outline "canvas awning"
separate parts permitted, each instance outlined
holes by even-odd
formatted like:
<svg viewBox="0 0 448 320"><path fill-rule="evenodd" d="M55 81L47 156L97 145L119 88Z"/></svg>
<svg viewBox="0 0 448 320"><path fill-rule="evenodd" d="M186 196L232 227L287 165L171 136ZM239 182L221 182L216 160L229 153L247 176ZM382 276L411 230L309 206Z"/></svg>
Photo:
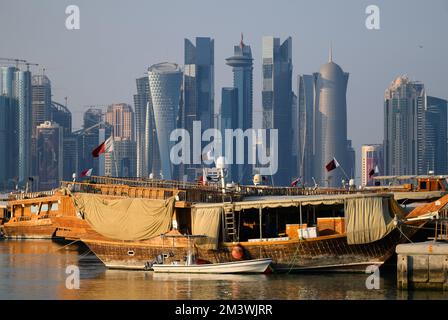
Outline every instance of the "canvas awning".
<svg viewBox="0 0 448 320"><path fill-rule="evenodd" d="M392 194L338 194L336 195L327 195L305 196L277 196L255 197L248 197L245 201L235 202L233 204L234 211L240 211L249 209L290 207L294 207L310 205L314 206L321 205L343 205L348 199L360 199L375 198L375 197L392 199ZM212 207L222 207L226 204L219 203L209 204L199 204L199 203L192 206L197 208Z"/></svg>

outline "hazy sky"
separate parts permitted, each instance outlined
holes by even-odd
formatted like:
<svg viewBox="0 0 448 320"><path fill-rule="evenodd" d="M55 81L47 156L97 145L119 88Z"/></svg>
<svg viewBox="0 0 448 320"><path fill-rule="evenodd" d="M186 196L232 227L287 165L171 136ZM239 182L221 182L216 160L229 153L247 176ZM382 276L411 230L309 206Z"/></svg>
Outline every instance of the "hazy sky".
<svg viewBox="0 0 448 320"><path fill-rule="evenodd" d="M316 72L328 59L328 45L332 41L334 61L350 74L347 96L348 110L348 135L353 141L357 154L357 168L360 161L360 145L367 143L380 143L383 137L383 95L386 88L397 75L406 74L412 79L424 82L428 94L448 99L448 0L421 1L411 0L376 1L372 0L310 1L277 0L273 1L213 0L118 1L42 0L36 1L0 0L0 57L16 57L38 63L46 68L46 73L52 81L54 100L62 102L66 95L69 99L69 106L74 118L74 128L80 128L82 115L88 105L105 105L117 102L125 102L132 105L135 91L135 78L142 76L150 65L164 61L176 62L183 66L183 39L209 35L215 39L215 105L219 106L221 88L232 84L232 69L225 65L225 58L233 54L233 46L239 42L240 32L244 33L245 43L251 46L254 59L254 108L258 110L261 103L261 40L263 35L273 35L283 40L290 35L293 40L293 87L296 92L297 74ZM70 3L80 7L81 29L68 31L65 27L65 9ZM380 6L381 30L369 30L365 27L366 7L371 4Z"/></svg>

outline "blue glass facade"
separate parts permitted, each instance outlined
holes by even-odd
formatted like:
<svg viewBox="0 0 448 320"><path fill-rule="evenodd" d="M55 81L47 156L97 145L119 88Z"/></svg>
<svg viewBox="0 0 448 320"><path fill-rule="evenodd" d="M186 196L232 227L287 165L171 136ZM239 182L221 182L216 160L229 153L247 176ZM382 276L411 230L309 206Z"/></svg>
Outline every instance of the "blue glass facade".
<svg viewBox="0 0 448 320"><path fill-rule="evenodd" d="M226 64L232 67L233 71L233 86L237 92L237 100L236 117L234 128L238 128L244 131L247 129L253 128L253 60L250 46L245 45L242 38L239 45L234 46L234 55L226 59ZM252 181L253 165L246 163L243 165L239 165L233 170L237 172L233 181L246 184ZM221 101L224 107L224 100ZM223 99L224 99L224 88L223 90Z"/></svg>
<svg viewBox="0 0 448 320"><path fill-rule="evenodd" d="M164 179L172 180L174 177L173 167L170 158L170 151L174 143L169 138L172 131L177 128L177 121L179 113L179 106L181 98L182 72L177 64L167 63L162 63L151 66L148 70L149 83L152 109L154 114L155 127L160 157L161 168L160 177ZM159 176L159 172L154 172L155 177Z"/></svg>

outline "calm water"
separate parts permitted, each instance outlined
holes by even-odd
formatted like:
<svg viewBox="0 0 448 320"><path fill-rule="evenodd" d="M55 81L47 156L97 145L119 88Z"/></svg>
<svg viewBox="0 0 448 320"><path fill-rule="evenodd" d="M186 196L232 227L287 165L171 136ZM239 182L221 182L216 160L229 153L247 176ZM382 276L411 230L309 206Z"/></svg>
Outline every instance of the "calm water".
<svg viewBox="0 0 448 320"><path fill-rule="evenodd" d="M0 299L205 299L448 299L448 293L429 291L402 292L395 289L395 271L383 271L380 290L366 290L365 283L367 274L325 274L265 275L182 275L156 274L152 272L136 271L107 270L98 259L85 248L80 248L75 245L65 247L59 244L46 240L28 240L24 241L0 240ZM70 265L77 265L80 271L80 289L66 289L66 268Z"/></svg>

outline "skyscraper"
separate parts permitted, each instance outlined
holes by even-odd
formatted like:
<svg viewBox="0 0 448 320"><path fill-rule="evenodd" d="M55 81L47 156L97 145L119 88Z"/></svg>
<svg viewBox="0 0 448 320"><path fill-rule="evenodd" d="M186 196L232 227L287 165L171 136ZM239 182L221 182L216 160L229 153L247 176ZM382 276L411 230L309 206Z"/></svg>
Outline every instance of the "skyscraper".
<svg viewBox="0 0 448 320"><path fill-rule="evenodd" d="M411 175L417 173L417 121L416 114L420 112L416 109L422 110L424 101L424 87L422 83L412 82L405 76L401 76L396 78L385 92L384 115L384 142L385 164L385 171L386 175ZM423 125L420 118L419 127Z"/></svg>
<svg viewBox="0 0 448 320"><path fill-rule="evenodd" d="M383 146L380 144L373 144L371 145L363 145L361 151L361 176L362 180L361 182L362 186L370 186L374 185L373 179L374 175L383 175L383 161L384 163L383 154Z"/></svg>
<svg viewBox="0 0 448 320"><path fill-rule="evenodd" d="M321 185L332 187L340 187L342 180L346 181L351 178L350 173L353 172L349 155L349 145L347 139L347 116L346 93L349 74L344 72L339 65L333 62L331 49L330 48L329 62L321 66L317 79L316 87L318 92L316 114L316 139L315 174L316 178ZM341 166L335 170L328 172L325 165L330 162L334 157Z"/></svg>
<svg viewBox="0 0 448 320"><path fill-rule="evenodd" d="M183 88L184 92L182 116L183 127L192 135L193 125L193 121L200 121L202 130L203 131L214 126L214 40L207 37L197 37L195 45L189 39L184 39L184 75ZM190 165L185 168L185 172L190 179L195 179L199 171L202 173L202 169L196 165Z"/></svg>
<svg viewBox="0 0 448 320"><path fill-rule="evenodd" d="M51 101L50 114L50 120L56 123L61 127L62 127L64 134L64 136L67 136L71 134L72 130L72 116L71 112L66 105L64 105L55 101Z"/></svg>
<svg viewBox="0 0 448 320"><path fill-rule="evenodd" d="M31 141L31 103L32 99L31 76L31 71L16 71L15 88L15 95L18 101L18 144L19 148L18 165L18 172L19 182L25 183L30 175L30 163L31 159L30 155Z"/></svg>
<svg viewBox="0 0 448 320"><path fill-rule="evenodd" d="M385 93L384 114L384 143L385 171L387 175L416 175L427 174L432 171L437 174L445 174L447 167L447 155L446 100L427 96L422 82L412 81L406 76L398 76L391 84Z"/></svg>
<svg viewBox="0 0 448 320"><path fill-rule="evenodd" d="M145 146L146 117L147 110L147 106L149 101L149 81L148 76L147 76L136 79L137 92L134 96L135 127L136 147L136 175L139 177L147 177L152 166L148 158ZM152 145L147 146L152 150Z"/></svg>
<svg viewBox="0 0 448 320"><path fill-rule="evenodd" d="M298 159L297 163L298 173L305 185L312 185L316 184L327 187L341 187L343 179L347 182L351 178L355 178L355 151L347 137L347 116L346 93L349 74L344 72L339 65L333 62L332 53L330 48L329 62L320 67L320 72L309 75L298 75L298 82L298 148ZM341 166L329 172L325 167L334 157Z"/></svg>
<svg viewBox="0 0 448 320"><path fill-rule="evenodd" d="M52 96L51 89L51 83L48 77L42 73L38 75L32 75L32 103L31 126L31 175L37 176L38 172L37 163L37 146L36 144L37 138L36 134L37 126L51 119L50 111L51 107L51 100Z"/></svg>
<svg viewBox="0 0 448 320"><path fill-rule="evenodd" d="M291 126L292 90L292 40L289 36L280 46L280 39L269 36L263 37L262 56L262 75L263 79L262 96L262 108L263 112L262 127L265 129L278 129L278 170L272 178L274 185L288 185L293 178L290 171L292 166L291 152L292 130ZM267 145L269 152L271 151Z"/></svg>
<svg viewBox="0 0 448 320"><path fill-rule="evenodd" d="M35 136L37 126L51 119L50 111L51 107L51 83L49 79L46 75L40 74L42 75L32 75L32 122L31 120L32 127L32 135L34 139L36 135Z"/></svg>
<svg viewBox="0 0 448 320"><path fill-rule="evenodd" d="M155 129L161 165L161 172L153 172L153 174L169 180L174 178L174 169L170 159L170 153L171 147L175 144L169 138L172 131L177 128L178 122L178 117L180 110L179 106L181 99L182 73L181 69L177 64L164 62L152 66L148 69L151 103L153 109L155 124Z"/></svg>
<svg viewBox="0 0 448 320"><path fill-rule="evenodd" d="M299 143L298 143L300 123L298 121L299 117L298 116L298 98L296 94L292 91L292 98L291 117L290 117L292 137L291 144L291 163L290 174L293 176L297 176L298 170L298 151Z"/></svg>
<svg viewBox="0 0 448 320"><path fill-rule="evenodd" d="M63 177L63 129L56 123L49 121L45 121L44 123L37 126L36 132L37 142L36 141L37 149L37 171L39 179L39 190L50 190L59 186L59 182Z"/></svg>
<svg viewBox="0 0 448 320"><path fill-rule="evenodd" d="M424 139L422 139L423 148L421 156L418 161L418 170L419 174L425 174L432 170L435 174L444 175L448 173L447 132L447 100L436 97L426 96L425 111L425 130Z"/></svg>
<svg viewBox="0 0 448 320"><path fill-rule="evenodd" d="M123 103L113 104L108 106L107 111L105 115L105 122L112 126L113 132L114 137L132 140L134 140L134 113L131 106Z"/></svg>
<svg viewBox="0 0 448 320"><path fill-rule="evenodd" d="M313 75L299 75L298 78L297 100L298 105L297 120L298 131L297 174L305 185L314 185L313 177L315 177L314 170L314 161L316 150L316 135L315 128L317 112L316 112L318 105L317 104L316 89L318 73L314 73Z"/></svg>
<svg viewBox="0 0 448 320"><path fill-rule="evenodd" d="M105 122L111 126L114 143L114 150L110 153L105 153L105 174L115 176L135 176L136 156L136 145L134 139L134 113L131 106L123 103L118 104L113 104L109 106L105 115Z"/></svg>
<svg viewBox="0 0 448 320"><path fill-rule="evenodd" d="M240 115L238 112L239 105L238 102L238 88L222 88L221 99L221 106L219 114L219 129L221 132L222 139L223 155L227 158L227 162L232 164L228 164L228 180L235 182L241 182L242 179L240 170L241 164L236 164L236 145L234 142L233 145L232 158L230 159L230 155L226 153L225 147L226 143L225 136L225 129L237 129L239 124L238 117Z"/></svg>
<svg viewBox="0 0 448 320"><path fill-rule="evenodd" d="M241 39L239 45L234 45L234 55L226 59L226 64L232 67L233 71L233 87L237 89L238 104L236 112L237 112L237 121L235 129L239 128L244 131L253 128L253 60L250 46L246 45L243 41L243 35L241 35ZM252 171L252 165L249 165L245 159L246 164L238 166L238 174L236 182L243 183L247 183L251 181Z"/></svg>
<svg viewBox="0 0 448 320"><path fill-rule="evenodd" d="M12 179L11 170L11 166L12 164L10 152L13 144L9 142L13 139L13 134L8 130L10 125L11 117L11 100L9 97L0 95L0 190L6 190L8 187L8 179Z"/></svg>
<svg viewBox="0 0 448 320"><path fill-rule="evenodd" d="M63 164L63 180L69 180L72 178L72 174L79 171L78 166L78 140L76 136L72 132L72 115L70 111L67 106L57 102L51 101L50 116L51 121L58 124L61 128L63 132L63 155L64 159Z"/></svg>
<svg viewBox="0 0 448 320"><path fill-rule="evenodd" d="M22 186L27 182L30 175L30 169L31 161L30 157L31 141L31 107L32 95L31 74L30 70L22 71L14 67L1 67L1 93L11 99L10 104L14 115L12 118L13 123L11 128L14 132L14 138L13 145L10 156L14 162L14 175Z"/></svg>
<svg viewBox="0 0 448 320"><path fill-rule="evenodd" d="M11 67L0 67L0 73L0 126L4 129L0 129L1 151L0 159L4 159L0 163L0 174L3 178L2 182L4 182L3 187L7 190L12 190L18 182L18 160L17 129L18 119L17 100L14 96L13 87L14 89L14 79L15 73L18 69Z"/></svg>
<svg viewBox="0 0 448 320"><path fill-rule="evenodd" d="M114 137L114 148L113 152L107 153L105 155L105 176L126 177L134 177L136 174L136 143L128 138Z"/></svg>
<svg viewBox="0 0 448 320"><path fill-rule="evenodd" d="M0 91L1 95L6 96L13 97L14 95L14 83L15 73L20 70L19 69L15 67L6 66L4 67L0 67L1 72L0 83L1 89Z"/></svg>
<svg viewBox="0 0 448 320"><path fill-rule="evenodd" d="M105 127L103 119L104 116L101 108L91 107L85 111L83 118L83 129L80 130L74 133L77 137L78 153L78 171L93 168L93 174L100 174L99 158L92 158L92 151L105 140L100 140L106 137L100 137L100 129ZM111 130L109 126L108 138L111 134Z"/></svg>

